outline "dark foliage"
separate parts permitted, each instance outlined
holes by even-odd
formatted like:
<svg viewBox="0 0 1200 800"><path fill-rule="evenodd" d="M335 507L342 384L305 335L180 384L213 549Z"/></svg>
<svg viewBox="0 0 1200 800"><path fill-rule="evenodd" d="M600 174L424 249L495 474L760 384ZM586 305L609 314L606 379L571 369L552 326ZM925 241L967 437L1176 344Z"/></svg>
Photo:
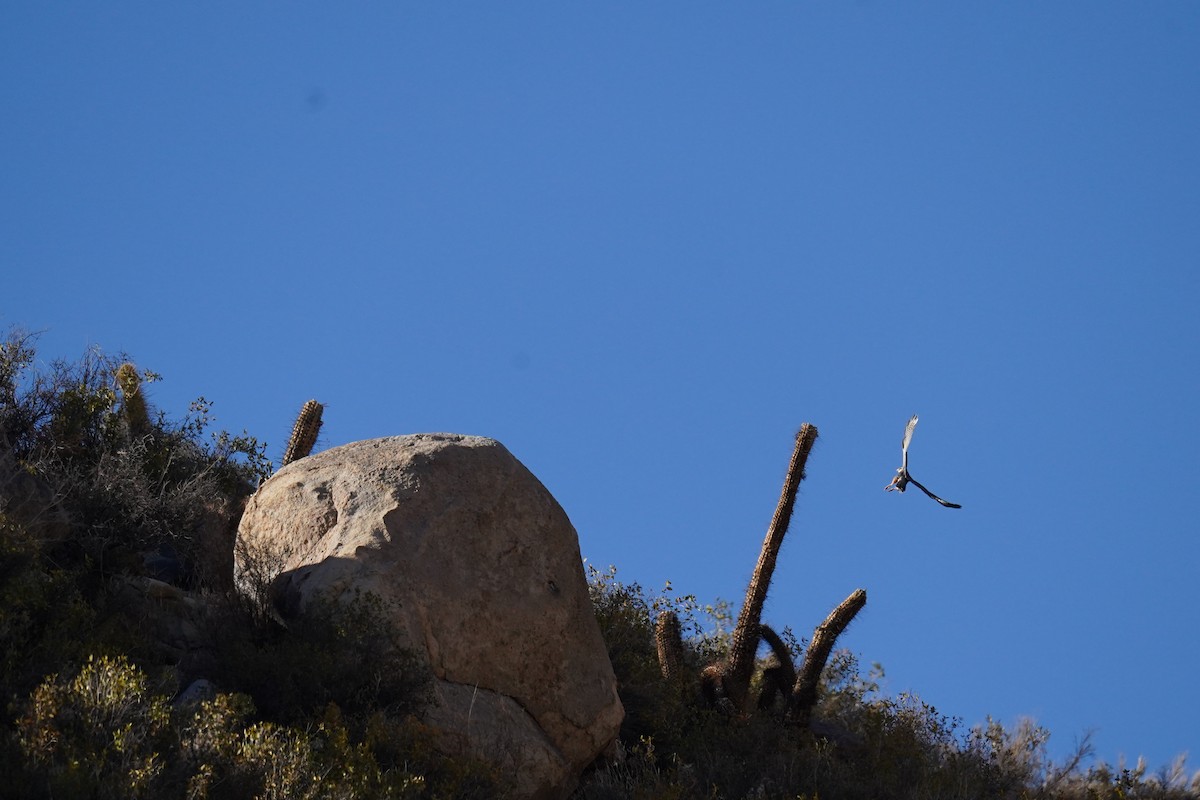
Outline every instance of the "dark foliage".
<svg viewBox="0 0 1200 800"><path fill-rule="evenodd" d="M126 358L89 351L78 363L59 362L35 371L34 337L13 332L0 345L0 768L6 779L0 795L17 798L491 798L497 795L495 777L475 761L447 760L432 747L432 735L412 715L427 698L428 677L400 645L380 599L368 595L340 604L315 603L303 617L284 626L232 589L232 531L244 499L270 470L263 446L247 435L210 434L211 405L201 398L180 423L145 414L143 388L158 378L152 373L133 374ZM205 611L185 620L192 627L190 647L205 656L180 660L156 638L152 620L158 604L130 587L152 587L158 596L180 597L185 587ZM171 700L198 673L220 688L210 700L183 704ZM225 558L211 559L213 547L226 549Z"/></svg>
<svg viewBox="0 0 1200 800"><path fill-rule="evenodd" d="M807 729L772 707L749 713L713 710L698 699L699 665L720 657L729 640L727 610L718 606L708 634L695 618L695 600L647 599L638 585L618 582L614 571L591 571L593 603L611 655L628 718L621 732L622 757L590 772L574 796L579 800L624 800L628 798L830 798L871 800L884 797L902 800L993 798L1064 800L1117 800L1121 798L1200 798L1200 776L1188 777L1183 760L1153 776L1141 765L1131 770L1102 763L1083 769L1091 753L1086 738L1066 764L1054 764L1046 755L1047 731L1026 720L1009 729L993 721L968 729L912 695L881 696L877 681L883 670L877 666L864 678L852 653L837 650L823 672L811 728ZM654 616L667 610L678 614L693 635L686 643L691 678L673 684L662 677L656 657ZM776 659L761 659L754 687ZM805 643L793 641L785 632L784 638L799 655Z"/></svg>

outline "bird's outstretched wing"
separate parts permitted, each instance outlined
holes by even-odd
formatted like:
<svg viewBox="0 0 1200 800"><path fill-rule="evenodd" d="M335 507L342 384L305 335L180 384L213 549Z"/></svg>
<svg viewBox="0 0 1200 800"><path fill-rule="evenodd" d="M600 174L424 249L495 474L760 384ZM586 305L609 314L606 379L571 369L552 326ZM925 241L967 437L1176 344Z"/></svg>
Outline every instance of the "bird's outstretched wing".
<svg viewBox="0 0 1200 800"><path fill-rule="evenodd" d="M913 434L915 428L918 421L918 416L914 414L908 422L906 426L905 432L902 443L902 469L907 472L908 450Z"/></svg>
<svg viewBox="0 0 1200 800"><path fill-rule="evenodd" d="M914 479L909 474L908 478L911 483L917 487L928 496L940 504L945 507L958 509L963 507L961 505L949 502L935 495L925 487Z"/></svg>

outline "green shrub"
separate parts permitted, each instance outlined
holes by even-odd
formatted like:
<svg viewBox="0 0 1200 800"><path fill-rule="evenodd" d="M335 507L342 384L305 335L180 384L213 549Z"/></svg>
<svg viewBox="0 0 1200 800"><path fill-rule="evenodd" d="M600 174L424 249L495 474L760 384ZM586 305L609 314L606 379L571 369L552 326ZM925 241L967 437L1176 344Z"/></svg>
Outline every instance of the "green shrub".
<svg viewBox="0 0 1200 800"><path fill-rule="evenodd" d="M119 798L153 797L164 768L162 750L169 730L170 712L165 697L151 695L145 675L123 658L91 658L74 678L67 680L53 675L32 693L23 716L18 721L18 738L32 773L31 787L44 787L45 796Z"/></svg>
<svg viewBox="0 0 1200 800"><path fill-rule="evenodd" d="M160 377L144 370L138 379L139 423L131 428L118 391L118 371L130 386L130 361L125 355L109 356L93 348L75 363L56 359L45 370L35 370L35 337L11 330L0 347L0 445L19 466L43 482L73 523L71 540L56 543L55 558L61 563L90 561L98 569L111 572L133 568L136 553L169 543L188 560L195 561L195 534L215 500L245 497L270 470L264 446L251 436L208 431L212 421L211 404L203 398L196 400L184 420L173 424L160 412L152 422L144 422L145 387Z"/></svg>
<svg viewBox="0 0 1200 800"><path fill-rule="evenodd" d="M638 584L621 584L612 569L604 574L593 569L589 575L594 608L611 656L627 718L620 735L623 758L590 771L573 797L579 800L626 800L632 798L753 798L757 800L806 798L948 800L987 799L1112 800L1119 798L1163 798L1169 800L1200 797L1200 776L1189 779L1182 760L1154 776L1146 776L1144 765L1131 769L1100 764L1084 771L1082 764L1091 755L1086 738L1074 756L1057 765L1047 755L1048 732L1025 720L1009 729L993 721L970 730L913 695L883 696L878 686L884 670L876 663L864 677L852 652L835 651L823 672L811 730L802 729L771 709L748 714L722 713L706 708L693 691L682 694L660 677L652 618L665 609L678 613L692 637L685 643L685 656L692 670L723 652L729 615L724 605L711 608L707 628L696 620L701 610L693 598L647 598ZM805 643L783 636L798 656Z"/></svg>
<svg viewBox="0 0 1200 800"><path fill-rule="evenodd" d="M674 595L669 582L662 593L648 598L639 583L625 584L618 580L615 566L603 572L589 565L588 570L590 597L618 682L619 694L626 711L621 730L622 741L636 743L653 734L660 749L673 746L672 731L679 732L695 714L708 713L695 704L701 666L726 655L730 642L728 607L722 603L702 608L694 595ZM655 622L658 615L669 612L676 615L687 638L683 655L683 677L678 685L670 685L662 674L655 639Z"/></svg>
<svg viewBox="0 0 1200 800"><path fill-rule="evenodd" d="M496 784L486 768L470 762L446 760L431 747L431 733L413 719L374 714L359 734L348 726L334 703L297 726L254 719L255 708L248 695L220 694L208 701L172 709L165 694L152 692L147 675L124 658L90 658L73 678L50 677L22 704L15 737L23 758L10 773L15 797L98 798L186 798L190 800L336 800L355 798L495 798Z"/></svg>
<svg viewBox="0 0 1200 800"><path fill-rule="evenodd" d="M98 614L80 590L81 576L78 571L58 568L43 558L41 545L23 527L0 513L0 702L7 702L27 694L47 673L56 671L63 662L79 662L95 644L94 637Z"/></svg>
<svg viewBox="0 0 1200 800"><path fill-rule="evenodd" d="M398 717L415 711L427 700L432 679L423 663L407 649L381 598L368 592L348 602L330 602L320 598L309 601L304 612L283 625L240 605L228 605L214 620L210 635L216 658L211 679L223 687L252 696L261 714L274 722L291 723L317 715L333 702L350 718L360 724L376 712Z"/></svg>

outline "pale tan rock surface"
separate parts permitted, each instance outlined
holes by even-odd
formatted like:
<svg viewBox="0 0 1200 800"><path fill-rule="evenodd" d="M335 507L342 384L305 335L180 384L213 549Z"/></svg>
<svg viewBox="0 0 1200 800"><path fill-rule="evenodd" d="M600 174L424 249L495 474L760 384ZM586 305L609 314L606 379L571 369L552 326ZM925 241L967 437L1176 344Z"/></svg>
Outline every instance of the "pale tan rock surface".
<svg viewBox="0 0 1200 800"><path fill-rule="evenodd" d="M334 448L289 464L269 479L249 501L239 529L239 551L270 555L281 574L275 589L284 614L297 613L316 591L341 598L366 590L398 604L397 622L415 651L425 654L436 681L437 704L426 716L449 750L485 757L516 779L519 796L564 798L581 772L616 736L623 714L611 666L589 600L577 536L563 509L533 475L495 440L451 434L420 434L363 441ZM240 552L238 566L244 580L248 560Z"/></svg>

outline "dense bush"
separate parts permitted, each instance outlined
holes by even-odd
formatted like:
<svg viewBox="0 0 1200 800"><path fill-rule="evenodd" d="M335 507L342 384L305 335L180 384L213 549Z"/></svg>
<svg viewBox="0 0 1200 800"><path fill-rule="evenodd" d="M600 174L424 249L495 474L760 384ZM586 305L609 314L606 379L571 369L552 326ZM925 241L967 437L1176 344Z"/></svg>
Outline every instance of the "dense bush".
<svg viewBox="0 0 1200 800"><path fill-rule="evenodd" d="M213 645L216 658L211 677L221 686L253 696L259 711L272 720L298 724L315 716L331 703L337 705L348 718L360 723L379 711L391 717L414 713L428 698L430 679L426 667L403 647L397 629L387 616L384 602L376 595L366 594L348 603L332 603L316 598L307 605L304 614L289 620L287 627L257 621L240 607L224 608L214 623Z"/></svg>
<svg viewBox="0 0 1200 800"><path fill-rule="evenodd" d="M125 798L491 798L495 793L493 776L480 764L445 759L432 748L432 736L411 714L425 698L426 677L403 649L383 649L390 636L377 599L342 606L322 606L297 629L224 628L221 668L212 674L220 686L240 691L219 693L202 703L171 704L178 684L160 669L157 678L125 656L89 656L73 671L69 666L88 646L63 649L63 672L49 675L23 697L18 697L11 680L5 727L0 745L0 773L13 778L5 798ZM111 642L93 638L90 647L112 650Z"/></svg>
<svg viewBox="0 0 1200 800"><path fill-rule="evenodd" d="M1025 719L1010 730L994 721L969 729L911 694L888 698L878 690L883 668L876 665L864 676L854 655L844 650L836 652L824 672L812 727L802 728L773 708L753 713L731 713L706 707L698 688L699 666L722 656L729 646L728 609L722 605L701 609L693 597L675 597L669 591L649 598L638 584L622 584L611 570L589 574L594 603L628 715L621 732L621 758L592 770L574 796L579 800L616 800L649 798L897 798L963 800L970 798L1045 798L1049 800L1116 800L1126 798L1200 798L1200 774L1189 779L1182 759L1156 775L1148 775L1143 763L1132 769L1099 764L1083 768L1092 753L1086 739L1073 757L1058 765L1047 756L1048 732ZM672 684L662 676L655 645L655 617L669 610L679 616L690 633L685 658L691 676L685 685ZM798 655L806 645L784 632L784 638Z"/></svg>
<svg viewBox="0 0 1200 800"><path fill-rule="evenodd" d="M13 774L16 797L183 798L190 800L260 798L275 800L365 798L489 797L487 777L439 759L420 743L428 738L415 722L373 714L363 735L353 736L332 703L302 727L252 720L256 710L247 695L223 694L197 704L172 708L165 695L151 692L146 675L122 657L90 660L74 678L49 677L23 706L16 734L24 759Z"/></svg>
<svg viewBox="0 0 1200 800"><path fill-rule="evenodd" d="M0 443L10 471L18 469L25 484L35 483L51 504L44 513L69 521L70 535L50 537L56 563L88 563L99 573L127 570L133 561L156 548L176 559L195 584L206 580L202 533L214 515L227 515L272 470L263 445L251 436L208 431L212 421L211 404L203 398L197 399L181 422L171 422L160 412L149 422L144 388L160 378L151 371L136 372L125 356L109 356L93 348L76 362L54 361L44 370L35 369L34 337L11 331L0 345Z"/></svg>
<svg viewBox="0 0 1200 800"><path fill-rule="evenodd" d="M180 423L148 412L142 390L158 376L134 370L126 359L91 350L77 363L57 362L37 371L32 337L12 332L0 345L0 751L1 795L22 798L490 798L496 794L494 777L477 762L444 759L432 745L432 735L412 715L426 700L429 678L400 644L381 600L373 595L338 604L315 602L304 616L284 626L259 597L232 592L232 534L243 500L272 467L253 437L208 432L212 407L201 398ZM152 577L188 587L201 610L185 618L197 657L155 641L164 597L184 596L164 583L148 595L136 588L156 585ZM183 705L171 698L201 674L221 689L207 700ZM210 560L213 547L225 549L224 560Z"/></svg>
<svg viewBox="0 0 1200 800"><path fill-rule="evenodd" d="M27 783L34 792L44 786L48 796L83 796L92 792L104 797L145 797L154 789L163 769L162 749L170 721L170 707L164 697L150 694L147 676L123 658L90 659L71 680L50 676L33 692L18 723L19 741L34 778Z"/></svg>

